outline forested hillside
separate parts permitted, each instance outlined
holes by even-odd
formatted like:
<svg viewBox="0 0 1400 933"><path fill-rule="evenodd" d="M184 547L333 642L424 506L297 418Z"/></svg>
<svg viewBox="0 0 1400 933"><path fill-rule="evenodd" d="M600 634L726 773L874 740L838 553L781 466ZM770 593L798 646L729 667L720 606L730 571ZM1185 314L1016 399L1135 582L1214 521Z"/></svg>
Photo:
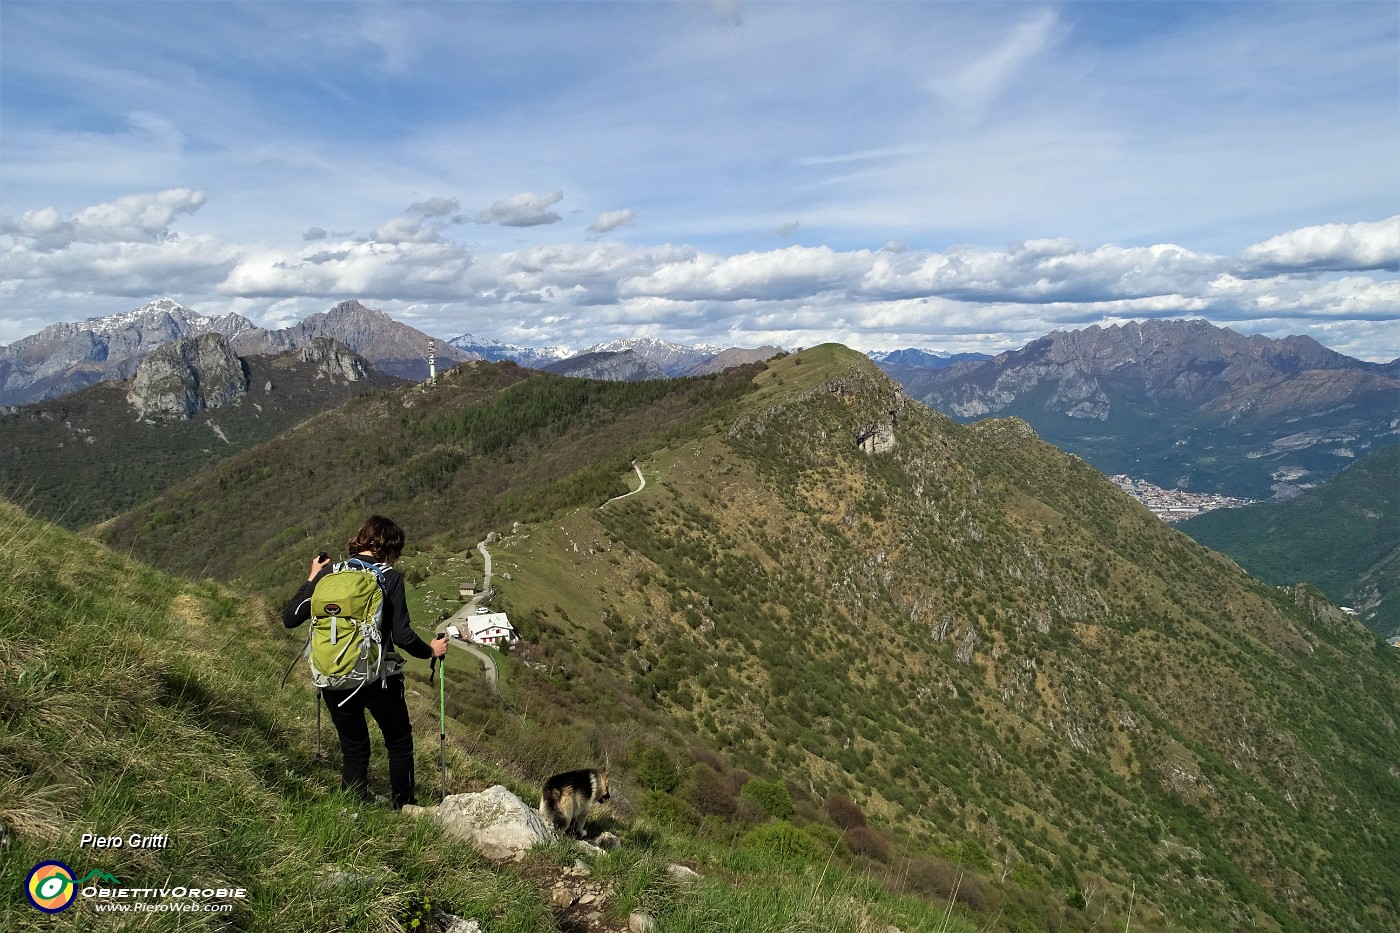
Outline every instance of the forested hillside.
<svg viewBox="0 0 1400 933"><path fill-rule="evenodd" d="M1214 512L1183 522L1180 529L1202 543L1230 556L1262 580L1281 585L1304 582L1316 585L1334 602L1356 609L1367 626L1383 636L1400 634L1400 446L1386 447L1355 463L1327 483L1293 500Z"/></svg>

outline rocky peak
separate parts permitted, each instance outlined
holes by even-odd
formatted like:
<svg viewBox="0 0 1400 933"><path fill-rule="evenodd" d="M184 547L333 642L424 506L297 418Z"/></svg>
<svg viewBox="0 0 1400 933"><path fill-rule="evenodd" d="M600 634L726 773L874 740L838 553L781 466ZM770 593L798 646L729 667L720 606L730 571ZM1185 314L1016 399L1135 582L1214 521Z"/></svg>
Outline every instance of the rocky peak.
<svg viewBox="0 0 1400 933"><path fill-rule="evenodd" d="M244 363L232 350L226 337L216 332L182 339L153 350L140 365L127 392L128 401L142 417L169 416L189 418L199 411L229 405L248 391L248 377Z"/></svg>
<svg viewBox="0 0 1400 933"><path fill-rule="evenodd" d="M327 337L315 337L297 353L300 362L316 364L316 378L328 378L333 381L352 382L370 378L373 373L373 367L366 359L335 340Z"/></svg>

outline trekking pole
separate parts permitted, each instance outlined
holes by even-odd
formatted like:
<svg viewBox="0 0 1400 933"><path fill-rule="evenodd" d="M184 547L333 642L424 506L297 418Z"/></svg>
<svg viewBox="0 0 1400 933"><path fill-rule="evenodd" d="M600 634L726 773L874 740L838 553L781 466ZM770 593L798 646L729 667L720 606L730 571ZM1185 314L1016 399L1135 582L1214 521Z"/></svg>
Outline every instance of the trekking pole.
<svg viewBox="0 0 1400 933"><path fill-rule="evenodd" d="M323 761L322 744L322 706L320 689L317 689L314 695L314 701L316 708L316 745L315 760L318 764Z"/></svg>
<svg viewBox="0 0 1400 933"><path fill-rule="evenodd" d="M445 745L445 655L441 658L434 657L430 666L430 683L437 674L437 669L440 663L444 672L438 679L440 702L440 770L441 774L440 793L440 799L445 802L446 792L445 778L446 774Z"/></svg>

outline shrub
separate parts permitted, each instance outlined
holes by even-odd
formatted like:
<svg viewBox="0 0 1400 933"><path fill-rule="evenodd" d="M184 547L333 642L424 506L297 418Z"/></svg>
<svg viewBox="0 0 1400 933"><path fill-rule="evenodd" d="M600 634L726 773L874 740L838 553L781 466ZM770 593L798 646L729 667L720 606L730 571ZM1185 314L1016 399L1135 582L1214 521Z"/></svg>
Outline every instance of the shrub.
<svg viewBox="0 0 1400 933"><path fill-rule="evenodd" d="M637 814L645 819L662 826L681 829L694 829L701 821L700 816L689 803L678 799L666 793L647 790L637 808Z"/></svg>
<svg viewBox="0 0 1400 933"><path fill-rule="evenodd" d="M827 796L825 803L827 813L833 823L838 827L844 830L867 826L867 818L859 806L841 794L834 792Z"/></svg>
<svg viewBox="0 0 1400 933"><path fill-rule="evenodd" d="M767 861L778 861L785 865L819 862L826 855L814 839L800 829L784 821L771 821L754 828L741 839L739 847L742 851Z"/></svg>
<svg viewBox="0 0 1400 933"><path fill-rule="evenodd" d="M784 784L776 781L772 782L751 780L744 785L741 794L759 804L769 815L779 819L787 819L795 813L795 807L789 792Z"/></svg>
<svg viewBox="0 0 1400 933"><path fill-rule="evenodd" d="M650 790L666 793L672 792L680 785L681 775L675 763L663 749L648 746L637 757L637 779L640 784Z"/></svg>
<svg viewBox="0 0 1400 933"><path fill-rule="evenodd" d="M701 815L710 815L730 819L735 815L736 801L731 784L726 777L706 764L696 764L689 770L684 797Z"/></svg>
<svg viewBox="0 0 1400 933"><path fill-rule="evenodd" d="M882 832L868 826L856 826L847 830L846 835L847 844L854 853L881 862L887 862L890 856L891 845L888 837Z"/></svg>

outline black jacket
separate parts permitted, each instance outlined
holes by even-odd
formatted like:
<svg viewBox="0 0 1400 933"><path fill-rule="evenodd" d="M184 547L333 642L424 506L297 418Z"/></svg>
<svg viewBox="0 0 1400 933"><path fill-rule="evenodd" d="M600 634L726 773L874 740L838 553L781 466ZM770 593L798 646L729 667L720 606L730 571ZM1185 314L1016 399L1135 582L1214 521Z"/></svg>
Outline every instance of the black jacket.
<svg viewBox="0 0 1400 933"><path fill-rule="evenodd" d="M390 666L390 673L397 673L402 667L402 660L394 650L394 646L401 647L411 655L421 659L432 658L432 647L420 638L412 628L406 601L404 578L398 571L388 567L383 572L385 590L381 630L384 644L388 649L384 658ZM314 579L303 583L292 600L284 609L283 618L284 625L289 628L299 627L310 619L312 594L321 577L330 572L331 564ZM374 562L366 558L359 558L369 563Z"/></svg>

